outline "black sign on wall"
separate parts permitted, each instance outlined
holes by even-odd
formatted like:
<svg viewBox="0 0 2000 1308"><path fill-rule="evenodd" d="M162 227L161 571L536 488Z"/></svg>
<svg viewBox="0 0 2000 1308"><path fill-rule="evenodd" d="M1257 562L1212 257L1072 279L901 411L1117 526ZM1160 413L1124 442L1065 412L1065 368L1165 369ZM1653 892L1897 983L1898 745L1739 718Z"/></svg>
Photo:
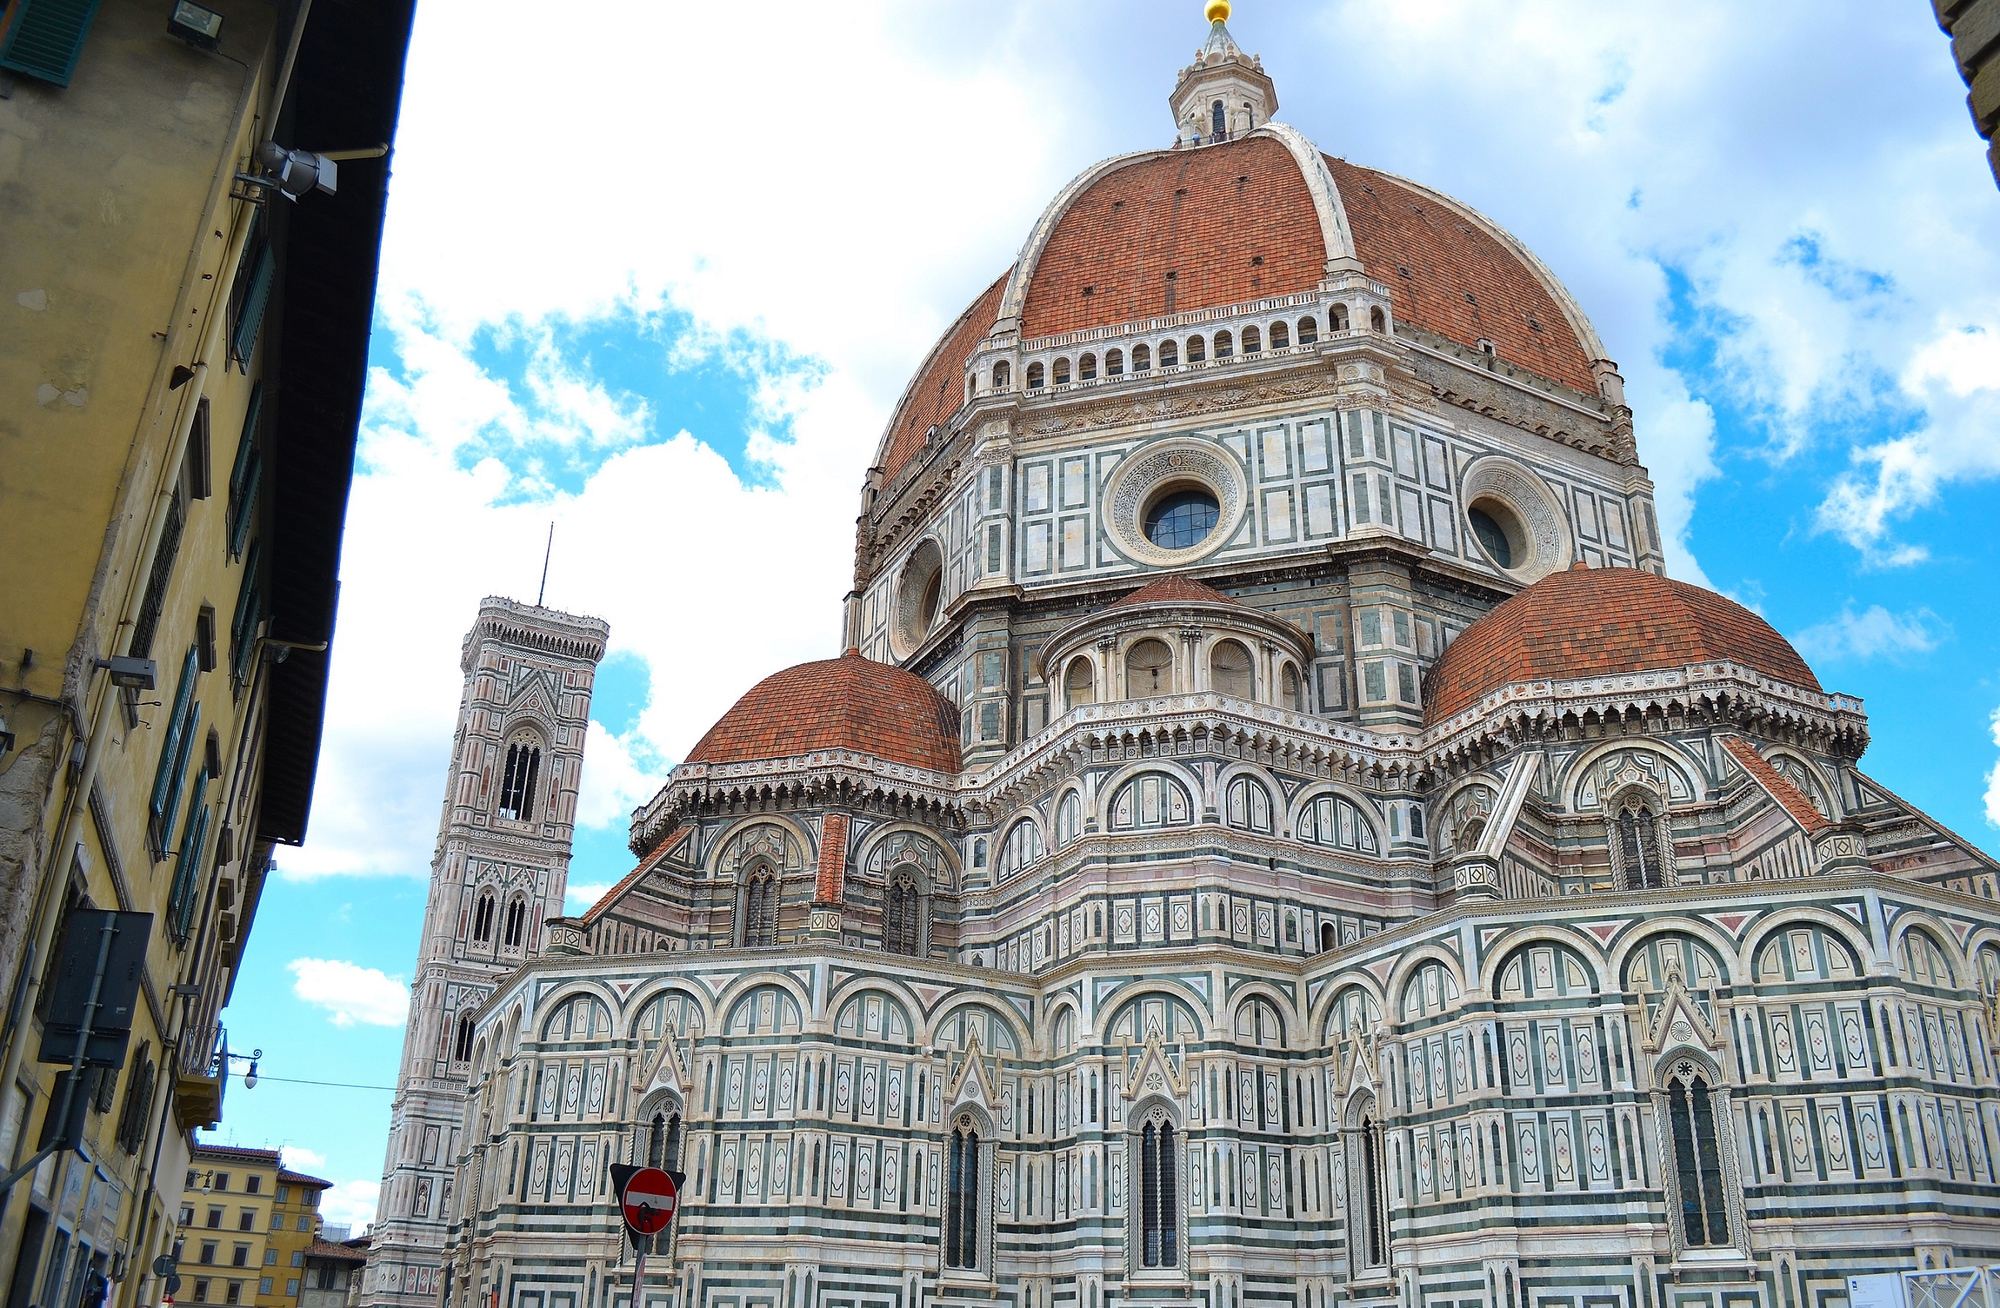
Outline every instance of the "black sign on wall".
<svg viewBox="0 0 2000 1308"><path fill-rule="evenodd" d="M69 913L58 948L55 973L50 984L39 1062L71 1064L102 955L104 963L95 1012L90 1015L90 1036L83 1051L86 1066L118 1068L124 1064L153 922L153 914L78 908ZM107 927L110 932L108 949L104 946Z"/></svg>

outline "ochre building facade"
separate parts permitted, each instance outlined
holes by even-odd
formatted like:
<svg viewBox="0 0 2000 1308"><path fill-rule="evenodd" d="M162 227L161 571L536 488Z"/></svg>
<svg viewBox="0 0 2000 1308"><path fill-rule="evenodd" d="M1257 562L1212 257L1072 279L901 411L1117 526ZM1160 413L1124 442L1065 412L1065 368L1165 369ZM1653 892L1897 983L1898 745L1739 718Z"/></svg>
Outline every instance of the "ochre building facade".
<svg viewBox="0 0 2000 1308"><path fill-rule="evenodd" d="M1991 1002L2000 973L1996 864L1862 772L1870 724L1756 614L1665 575L1651 492L1617 371L1580 307L1544 265L1492 220L1417 183L1329 156L1274 117L1276 89L1212 9L1208 39L1173 89L1175 144L1104 161L1061 190L1006 269L936 344L893 415L864 486L843 656L773 674L720 719L632 821L633 871L582 918L561 919L473 1011L452 1191L431 1207L437 1285L455 1308L614 1308L631 1302L633 1265L608 1189L611 1162L654 1161L687 1177L671 1243L648 1263L644 1302L712 1308L915 1308L919 1305L1504 1308L1814 1308L1844 1300L1848 1274L1995 1259L2000 1127Z"/></svg>

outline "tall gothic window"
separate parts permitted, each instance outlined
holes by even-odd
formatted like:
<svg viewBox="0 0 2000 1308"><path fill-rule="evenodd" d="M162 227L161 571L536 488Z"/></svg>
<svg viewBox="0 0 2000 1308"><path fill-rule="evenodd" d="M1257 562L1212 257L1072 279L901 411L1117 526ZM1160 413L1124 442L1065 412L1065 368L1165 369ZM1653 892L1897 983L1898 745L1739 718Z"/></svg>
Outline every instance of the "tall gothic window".
<svg viewBox="0 0 2000 1308"><path fill-rule="evenodd" d="M457 1062L465 1062L470 1059L472 1052L474 1030L471 1015L461 1016L457 1025L456 1040L453 1052L453 1059Z"/></svg>
<svg viewBox="0 0 2000 1308"><path fill-rule="evenodd" d="M525 906L522 900L516 899L509 904L506 915L504 943L509 948L518 948L522 945L525 915Z"/></svg>
<svg viewBox="0 0 2000 1308"><path fill-rule="evenodd" d="M1666 884L1659 826L1649 804L1638 800L1628 800L1617 816L1617 838L1624 868L1624 885L1627 890L1660 889Z"/></svg>
<svg viewBox="0 0 2000 1308"><path fill-rule="evenodd" d="M978 1205L979 1181L979 1137L971 1118L961 1118L954 1129L949 1144L947 1199L944 1240L944 1266L956 1269L977 1269L979 1224Z"/></svg>
<svg viewBox="0 0 2000 1308"><path fill-rule="evenodd" d="M678 1111L662 1110L654 1115L650 1124L646 1153L647 1165L671 1172L680 1171L682 1119Z"/></svg>
<svg viewBox="0 0 2000 1308"><path fill-rule="evenodd" d="M532 821L541 750L532 741L523 739L509 744L499 804L499 815L507 820Z"/></svg>
<svg viewBox="0 0 2000 1308"><path fill-rule="evenodd" d="M1225 136L1226 124L1224 103L1220 100L1213 102L1211 108L1211 133L1218 140Z"/></svg>
<svg viewBox="0 0 2000 1308"><path fill-rule="evenodd" d="M915 875L907 869L901 869L891 875L886 898L883 937L884 950L892 953L915 956L922 954L922 901Z"/></svg>
<svg viewBox="0 0 2000 1308"><path fill-rule="evenodd" d="M1350 1239L1364 1267L1386 1267L1386 1208L1383 1202L1381 1128L1370 1115L1361 1119L1358 1146L1358 1159L1360 1211L1354 1214Z"/></svg>
<svg viewBox="0 0 2000 1308"><path fill-rule="evenodd" d="M1721 1167L1714 1108L1708 1079L1690 1062L1683 1061L1670 1074L1666 1097L1679 1201L1679 1212L1685 1243L1692 1248L1730 1245L1726 1181Z"/></svg>
<svg viewBox="0 0 2000 1308"><path fill-rule="evenodd" d="M1177 1153L1174 1127L1163 1112L1154 1111L1144 1123L1140 1137L1139 1197L1140 1201L1140 1262L1147 1269L1170 1269L1179 1266L1178 1232Z"/></svg>
<svg viewBox="0 0 2000 1308"><path fill-rule="evenodd" d="M750 879L745 892L742 943L745 947L770 947L776 945L779 891L778 882L769 869L759 869Z"/></svg>
<svg viewBox="0 0 2000 1308"><path fill-rule="evenodd" d="M485 943L491 939L494 921L495 902L491 893L482 893L477 900L472 925L472 937L475 942Z"/></svg>

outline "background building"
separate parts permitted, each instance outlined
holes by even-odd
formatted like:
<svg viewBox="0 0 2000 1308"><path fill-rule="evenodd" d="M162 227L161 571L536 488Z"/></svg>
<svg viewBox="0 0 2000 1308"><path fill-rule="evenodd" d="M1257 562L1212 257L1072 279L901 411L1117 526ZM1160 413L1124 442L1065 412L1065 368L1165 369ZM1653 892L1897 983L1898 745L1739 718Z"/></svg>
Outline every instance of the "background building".
<svg viewBox="0 0 2000 1308"><path fill-rule="evenodd" d="M52 1139L58 1068L36 1061L52 959L74 909L115 908L153 914L138 1015L123 1068L90 1075L84 1152L57 1152L7 1194L0 1215L0 1276L14 1305L72 1305L101 1276L122 1308L159 1298L150 1263L167 1245L196 1130L219 1119L227 1064L218 1013L228 999L275 845L305 838L318 753L344 510L361 399L386 183L412 4L321 0L316 5L220 0L205 6L17 0L0 11L0 150L8 199L0 272L8 293L0 332L0 580L0 971L11 997L0 1053L0 1162L12 1169ZM297 202L241 175L271 179L266 145L353 153L318 190L280 149Z"/></svg>
<svg viewBox="0 0 2000 1308"><path fill-rule="evenodd" d="M594 676L609 633L605 622L491 596L483 601L462 650L463 691L389 1134L381 1191L362 1296L366 1303L432 1306L443 1291L441 1259L473 1033L473 1014L499 980L544 949L543 922L562 913Z"/></svg>
<svg viewBox="0 0 2000 1308"><path fill-rule="evenodd" d="M1651 488L1619 374L1581 307L1536 255L1486 217L1414 181L1326 154L1277 118L1277 88L1228 32L1219 0L1205 42L1172 86L1172 145L1104 160L1059 192L1004 271L937 343L894 412L863 488L843 656L776 672L738 700L632 819L633 870L581 918L564 919L471 1013L456 1172L443 1206L449 1304L520 1308L1153 1304L1519 1308L1794 1308L1845 1303L1849 1274L2000 1258L1999 867L1862 771L1871 724L1756 613L1664 574ZM638 1296L607 1169L650 1161L687 1177L673 1236ZM467 942L480 924L450 881L432 899ZM502 815L455 777L448 802Z"/></svg>
<svg viewBox="0 0 2000 1308"><path fill-rule="evenodd" d="M2000 183L2000 144L1994 141L1996 129L2000 129L2000 0L1933 0L1935 14L1941 27L1951 36L1954 60L1969 89L1968 107L1980 136L1989 142L1988 159L1996 180Z"/></svg>

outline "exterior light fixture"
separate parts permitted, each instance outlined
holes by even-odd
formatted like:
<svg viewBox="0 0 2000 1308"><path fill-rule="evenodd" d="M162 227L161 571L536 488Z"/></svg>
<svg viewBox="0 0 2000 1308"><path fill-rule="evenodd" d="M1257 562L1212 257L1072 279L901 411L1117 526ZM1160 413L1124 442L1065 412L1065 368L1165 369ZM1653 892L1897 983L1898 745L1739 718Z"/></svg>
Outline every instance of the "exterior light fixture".
<svg viewBox="0 0 2000 1308"><path fill-rule="evenodd" d="M94 666L108 670L113 683L123 688L138 690L151 690L155 688L157 679L157 664L153 660L122 656L115 656L110 658L96 660Z"/></svg>
<svg viewBox="0 0 2000 1308"><path fill-rule="evenodd" d="M294 200L314 189L332 195L337 191L337 163L329 156L298 149L288 149L268 140L260 149L260 159L271 175L263 184L273 185L288 198Z"/></svg>
<svg viewBox="0 0 2000 1308"><path fill-rule="evenodd" d="M255 1088L259 1080L258 1062L254 1058L243 1076L243 1084L246 1090Z"/></svg>
<svg viewBox="0 0 2000 1308"><path fill-rule="evenodd" d="M223 14L187 0L178 0L171 12L167 28L169 34L199 48L212 51L218 49L223 21Z"/></svg>

